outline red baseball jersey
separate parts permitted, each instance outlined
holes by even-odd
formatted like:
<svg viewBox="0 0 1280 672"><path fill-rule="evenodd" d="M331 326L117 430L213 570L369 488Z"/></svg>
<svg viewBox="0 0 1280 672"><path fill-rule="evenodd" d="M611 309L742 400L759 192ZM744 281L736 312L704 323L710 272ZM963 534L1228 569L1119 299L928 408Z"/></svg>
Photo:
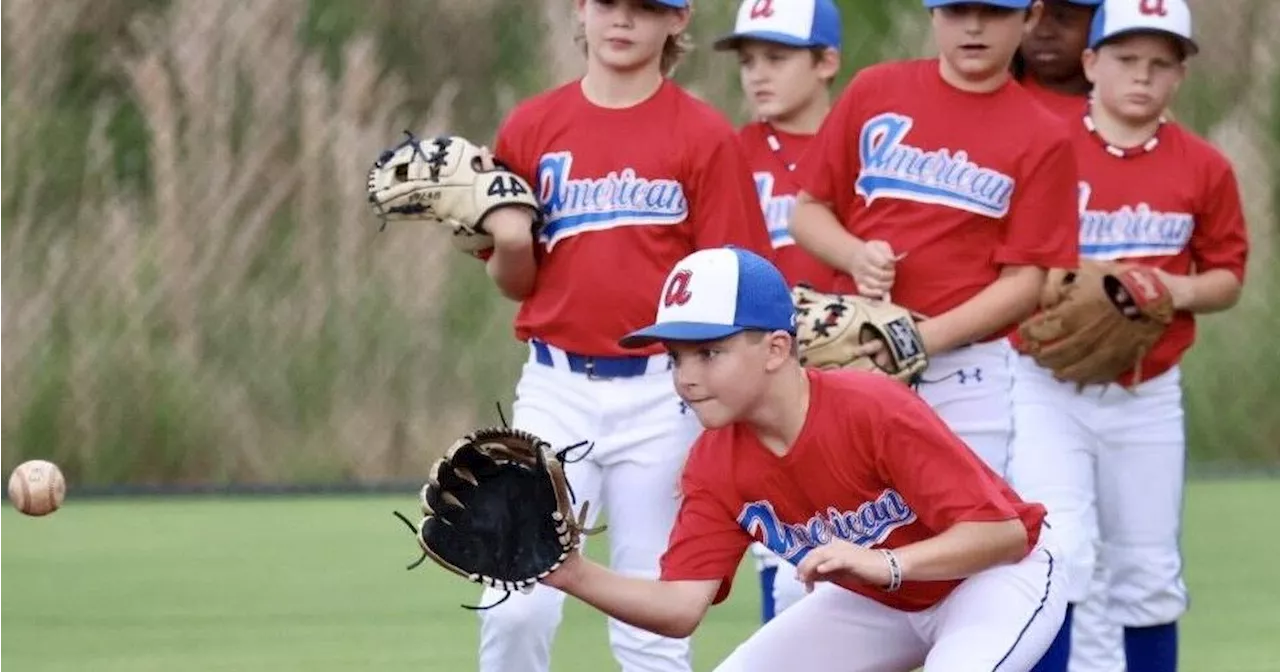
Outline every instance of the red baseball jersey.
<svg viewBox="0 0 1280 672"><path fill-rule="evenodd" d="M514 323L517 339L536 338L574 353L599 356L645 354L621 349L616 342L624 335L654 321L656 301L667 273L681 259L696 250L733 244L771 258L771 249L751 175L732 124L719 112L667 80L652 97L628 109L605 109L587 101L577 80L517 105L500 127L494 151L498 159L529 180L538 193L544 222L536 249L538 270L534 292L522 302ZM648 354L662 351L655 345Z"/></svg>
<svg viewBox="0 0 1280 672"><path fill-rule="evenodd" d="M1079 243L1082 257L1143 263L1176 274L1202 273L1214 269L1225 269L1244 281L1248 249L1247 232L1237 180L1231 164L1214 146L1177 124L1169 121L1157 133L1158 144L1151 151L1122 158L1108 151L1104 142L1085 127L1082 116L1077 122L1074 143L1080 167L1079 202ZM1195 339L1195 318L1190 312L1178 311L1172 324L1142 363L1142 378L1151 378L1173 367ZM1132 379L1132 371L1119 381L1127 385Z"/></svg>
<svg viewBox="0 0 1280 672"><path fill-rule="evenodd" d="M1024 89L1041 105L1065 122L1071 124L1077 123L1088 107L1088 95L1071 95L1058 92L1041 85L1032 77L1027 77L1021 83Z"/></svg>
<svg viewBox="0 0 1280 672"><path fill-rule="evenodd" d="M801 187L818 200L828 202L851 233L864 240L883 240L905 258L897 262L893 301L932 317L961 305L995 281L1004 265L1062 266L1074 264L1078 255L1072 206L1076 191L1076 165L1067 128L1013 80L994 92L982 94L961 91L942 80L937 59L885 63L862 70L845 90L798 168ZM851 277L841 276L846 292L854 289ZM1013 324L991 337L1008 333Z"/></svg>
<svg viewBox="0 0 1280 672"><path fill-rule="evenodd" d="M721 580L715 602L725 600L743 553L756 540L796 565L814 548L836 538L869 548L897 548L936 536L957 523L1020 519L1028 531L1028 554L1038 541L1045 507L1024 502L957 437L919 396L898 382L878 374L848 369L831 371L809 370L810 402L805 425L790 451L781 458L764 446L748 426L739 424L704 432L692 448L681 481L683 501L661 565L662 580ZM955 581L908 581L892 593L854 581L840 581L841 586L894 608L913 611L928 608L946 596L961 582Z"/></svg>
<svg viewBox="0 0 1280 672"><path fill-rule="evenodd" d="M830 292L835 291L837 270L827 265L795 243L788 229L800 187L794 176L794 167L809 146L814 136L787 133L760 122L753 122L741 127L739 136L752 171L758 196L774 250L774 262L791 286L804 283L819 291Z"/></svg>

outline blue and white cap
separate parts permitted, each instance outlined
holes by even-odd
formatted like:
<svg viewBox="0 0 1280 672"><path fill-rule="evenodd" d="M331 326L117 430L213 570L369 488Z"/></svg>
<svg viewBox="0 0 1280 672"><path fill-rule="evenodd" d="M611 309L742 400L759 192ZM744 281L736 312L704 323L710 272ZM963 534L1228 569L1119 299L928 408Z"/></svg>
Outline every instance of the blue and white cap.
<svg viewBox="0 0 1280 672"><path fill-rule="evenodd" d="M1200 49L1192 36L1192 18L1190 9L1185 0L1105 0L1094 18L1089 41L1089 49L1096 49L1103 43L1120 35L1139 32L1153 32L1171 35L1181 42L1187 56L1196 54Z"/></svg>
<svg viewBox="0 0 1280 672"><path fill-rule="evenodd" d="M763 257L741 248L725 247L698 251L682 259L669 274L664 284L655 323L625 336L619 342L623 348L641 348L658 341L710 341L728 337L746 330L795 332L796 318L789 286L779 270Z"/></svg>
<svg viewBox="0 0 1280 672"><path fill-rule="evenodd" d="M680 9L689 8L690 6L690 0L645 0L648 2L672 8Z"/></svg>
<svg viewBox="0 0 1280 672"><path fill-rule="evenodd" d="M1004 8L1009 9L1029 9L1035 0L924 0L924 6L929 9L952 5L969 4L978 4Z"/></svg>
<svg viewBox="0 0 1280 672"><path fill-rule="evenodd" d="M736 49L742 39L752 39L801 48L822 47L841 48L842 29L839 11L832 0L743 0L739 7L733 33L720 38L713 44L716 50Z"/></svg>

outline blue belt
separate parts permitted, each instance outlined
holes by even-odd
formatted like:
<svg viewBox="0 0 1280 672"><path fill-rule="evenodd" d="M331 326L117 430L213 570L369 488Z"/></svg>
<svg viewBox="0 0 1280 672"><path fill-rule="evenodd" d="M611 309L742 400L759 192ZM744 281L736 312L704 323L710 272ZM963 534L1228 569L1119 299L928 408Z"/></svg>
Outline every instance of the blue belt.
<svg viewBox="0 0 1280 672"><path fill-rule="evenodd" d="M565 352L566 357L571 371L598 378L621 378L642 376L647 373L650 356L589 356ZM543 365L554 367L555 363L549 346L541 341L531 339L530 343L534 349L536 362Z"/></svg>

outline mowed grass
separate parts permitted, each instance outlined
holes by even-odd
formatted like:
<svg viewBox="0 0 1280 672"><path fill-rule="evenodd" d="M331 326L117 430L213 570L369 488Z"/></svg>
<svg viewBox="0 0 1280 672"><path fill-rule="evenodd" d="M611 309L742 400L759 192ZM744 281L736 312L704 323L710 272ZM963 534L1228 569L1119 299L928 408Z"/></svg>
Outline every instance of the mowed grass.
<svg viewBox="0 0 1280 672"><path fill-rule="evenodd" d="M477 599L475 587L429 564L409 573L402 567L417 555L414 539L390 511L414 512L413 495L394 497L250 498L190 498L72 501L59 513L44 519L25 518L6 507L2 518L3 664L22 671L282 670L347 672L352 669L475 670L477 616L457 606ZM1183 670L1217 672L1276 670L1280 660L1280 580L1271 564L1280 552L1280 537L1268 512L1280 511L1280 481L1219 481L1192 483L1187 496L1184 546L1194 605L1183 626ZM745 562L731 600L711 612L695 639L696 669L709 670L755 628L760 601L752 570ZM609 654L604 618L570 599L553 654L553 670L617 670ZM604 551L604 544L593 538L591 553Z"/></svg>

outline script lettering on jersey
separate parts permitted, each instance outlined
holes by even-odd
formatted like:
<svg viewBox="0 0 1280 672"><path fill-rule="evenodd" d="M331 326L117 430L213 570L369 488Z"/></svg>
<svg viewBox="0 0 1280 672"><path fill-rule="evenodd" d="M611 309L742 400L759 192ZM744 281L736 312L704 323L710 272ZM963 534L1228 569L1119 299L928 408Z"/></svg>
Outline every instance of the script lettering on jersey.
<svg viewBox="0 0 1280 672"><path fill-rule="evenodd" d="M745 504L738 518L740 526L772 551L793 564L797 564L813 549L838 538L853 544L869 547L884 541L893 530L916 521L916 515L898 492L887 488L875 500L865 502L854 511L840 511L831 506L801 524L781 522L769 501L758 501Z"/></svg>
<svg viewBox="0 0 1280 672"><path fill-rule="evenodd" d="M1126 205L1114 211L1094 210L1088 209L1093 188L1082 180L1079 184L1080 254L1084 257L1102 260L1142 257L1173 256L1179 254L1189 242L1194 228L1194 216L1187 213L1155 211L1145 201L1132 206Z"/></svg>
<svg viewBox="0 0 1280 672"><path fill-rule="evenodd" d="M984 167L970 161L966 151L944 148L928 151L906 144L904 140L914 123L913 118L893 113L884 113L874 117L863 125L859 140L860 172L855 184L856 192L870 204L879 198L894 198L949 207L993 218L1002 218L1008 213L1015 185L1015 179L996 170Z"/></svg>
<svg viewBox="0 0 1280 672"><path fill-rule="evenodd" d="M795 244L788 227L797 202L796 195L773 196L773 192L776 182L774 175L765 171L754 173L755 183L757 192L767 225L772 244L775 249Z"/></svg>
<svg viewBox="0 0 1280 672"><path fill-rule="evenodd" d="M581 233L635 225L674 225L685 221L688 213L688 203L683 188L679 182L669 179L649 179L638 176L635 170L629 167L609 172L605 177L574 179L570 177L573 160L572 152L557 152L543 155L539 162L537 176L539 199L543 210L545 222L540 234L540 241L550 249L556 242Z"/></svg>

